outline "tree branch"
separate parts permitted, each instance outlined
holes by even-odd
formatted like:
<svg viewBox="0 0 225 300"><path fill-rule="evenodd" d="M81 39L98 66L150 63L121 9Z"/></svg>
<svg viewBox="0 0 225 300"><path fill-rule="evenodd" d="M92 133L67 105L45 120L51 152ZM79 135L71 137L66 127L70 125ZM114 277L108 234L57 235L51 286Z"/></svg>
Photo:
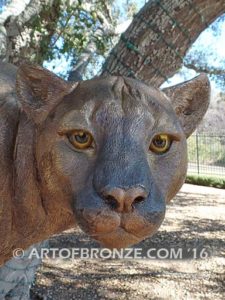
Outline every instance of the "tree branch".
<svg viewBox="0 0 225 300"><path fill-rule="evenodd" d="M175 1L171 0L150 0L134 18L133 22L122 36L119 42L112 50L104 66L102 74L105 75L109 74L135 77L148 83L159 86L176 72L183 65L183 58L190 47L204 29L225 11L225 0L179 0Z"/></svg>
<svg viewBox="0 0 225 300"><path fill-rule="evenodd" d="M59 0L41 0L43 1L35 0L13 0L6 8L0 16L0 38L1 42L0 53L0 60L17 64L21 63L26 56L28 52L30 57L34 52L38 53L38 48L36 44L32 49L31 45L32 41L31 32L33 28L32 23L35 18L36 17L41 14L45 7L51 7L51 11L44 19L48 18L50 22L46 22L46 33L47 31L50 38L51 36L52 16L57 20L56 15L57 7L59 7ZM41 34L35 36L36 43L40 46L40 39L42 38ZM29 28L28 23L30 26Z"/></svg>
<svg viewBox="0 0 225 300"><path fill-rule="evenodd" d="M91 32L90 36L90 40L86 48L79 57L69 74L68 80L71 81L78 81L82 80L84 74L89 63L93 56L97 51L96 45L94 41L93 35ZM121 28L125 29L129 26L130 22L130 20L118 25L114 28L111 23L109 23L107 19L105 17L101 19L103 20L103 22L102 27L98 29L95 34L101 36L107 35L109 34L115 37L118 37L121 32ZM103 15L102 13L98 12L102 18Z"/></svg>
<svg viewBox="0 0 225 300"><path fill-rule="evenodd" d="M5 24L8 19L12 16L17 16L25 11L30 2L26 3L28 2L25 0L12 0L9 5L7 5L5 9L0 15L0 42L1 40L0 49L0 60L4 60L6 59L7 51L7 31L5 27Z"/></svg>
<svg viewBox="0 0 225 300"><path fill-rule="evenodd" d="M225 70L219 69L214 69L207 66L200 66L193 63L184 63L184 66L187 68L192 69L198 73L206 73L210 75L225 75Z"/></svg>

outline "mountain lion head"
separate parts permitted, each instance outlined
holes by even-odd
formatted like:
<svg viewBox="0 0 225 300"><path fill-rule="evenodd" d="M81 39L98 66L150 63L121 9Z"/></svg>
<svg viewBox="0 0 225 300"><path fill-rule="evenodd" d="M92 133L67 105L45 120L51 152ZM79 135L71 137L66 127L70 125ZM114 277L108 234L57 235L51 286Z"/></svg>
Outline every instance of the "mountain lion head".
<svg viewBox="0 0 225 300"><path fill-rule="evenodd" d="M75 222L90 236L105 246L118 248L137 243L156 232L164 219L167 203L175 196L184 182L187 169L187 146L186 139L194 131L204 115L207 109L209 101L209 83L206 75L201 75L190 81L161 91L136 80L124 77L100 77L85 81L72 83L68 83L45 69L29 65L24 65L18 70L17 83L17 91L22 109L28 119L32 121L35 127L35 135L34 154L39 181L39 188L42 194L42 201L46 201L46 214L50 213L53 206L56 220L62 218L61 223L66 225L67 221L62 212L66 210L73 214Z"/></svg>

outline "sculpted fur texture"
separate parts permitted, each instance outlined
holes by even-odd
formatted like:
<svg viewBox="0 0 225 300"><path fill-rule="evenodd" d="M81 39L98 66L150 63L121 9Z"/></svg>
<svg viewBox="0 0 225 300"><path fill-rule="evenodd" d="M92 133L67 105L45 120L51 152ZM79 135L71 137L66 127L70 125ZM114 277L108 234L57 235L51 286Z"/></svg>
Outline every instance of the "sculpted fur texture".
<svg viewBox="0 0 225 300"><path fill-rule="evenodd" d="M25 248L54 234L78 224L85 232L105 246L119 248L134 244L154 234L160 226L165 216L166 205L178 192L184 181L187 168L187 150L186 139L194 130L203 117L208 107L210 90L208 79L205 75L201 75L190 81L162 91L133 79L113 76L96 78L88 81L69 83L41 67L24 64L17 70L13 66L1 63L0 68L0 241L0 260L1 264L12 256L12 250L19 247Z"/></svg>

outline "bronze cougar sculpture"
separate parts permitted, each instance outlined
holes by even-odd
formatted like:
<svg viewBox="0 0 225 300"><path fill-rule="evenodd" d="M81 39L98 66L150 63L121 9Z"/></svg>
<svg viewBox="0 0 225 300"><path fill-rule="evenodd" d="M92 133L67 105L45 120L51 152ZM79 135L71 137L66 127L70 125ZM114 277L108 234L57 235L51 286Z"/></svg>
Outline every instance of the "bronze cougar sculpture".
<svg viewBox="0 0 225 300"><path fill-rule="evenodd" d="M187 150L186 139L195 129L207 110L210 91L209 81L205 75L201 75L190 81L162 91L133 79L113 76L97 78L71 84L61 79L52 73L40 67L27 64L21 66L18 71L13 66L1 63L0 68L0 232L0 263L2 264L12 256L12 249L19 247L25 248L50 236L78 224L86 233L106 246L119 248L134 244L155 233L163 221L167 202L173 198L183 184L187 168Z"/></svg>

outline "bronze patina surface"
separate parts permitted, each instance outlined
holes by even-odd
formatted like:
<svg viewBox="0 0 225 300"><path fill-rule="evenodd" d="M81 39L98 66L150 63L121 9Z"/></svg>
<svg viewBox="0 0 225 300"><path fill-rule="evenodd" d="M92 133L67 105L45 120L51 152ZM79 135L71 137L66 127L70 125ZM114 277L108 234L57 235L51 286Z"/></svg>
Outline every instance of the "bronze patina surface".
<svg viewBox="0 0 225 300"><path fill-rule="evenodd" d="M167 202L171 200L183 184L187 168L187 151L186 138L193 132L205 113L209 102L210 88L207 76L201 75L190 81L162 91L133 79L122 77L100 77L90 80L71 84L61 79L52 73L38 66L22 65L18 71L13 66L1 63L0 68L0 249L0 265L12 256L12 250L19 247L25 248L50 236L78 224L86 233L107 247L123 247L134 244L155 233L163 221Z"/></svg>

